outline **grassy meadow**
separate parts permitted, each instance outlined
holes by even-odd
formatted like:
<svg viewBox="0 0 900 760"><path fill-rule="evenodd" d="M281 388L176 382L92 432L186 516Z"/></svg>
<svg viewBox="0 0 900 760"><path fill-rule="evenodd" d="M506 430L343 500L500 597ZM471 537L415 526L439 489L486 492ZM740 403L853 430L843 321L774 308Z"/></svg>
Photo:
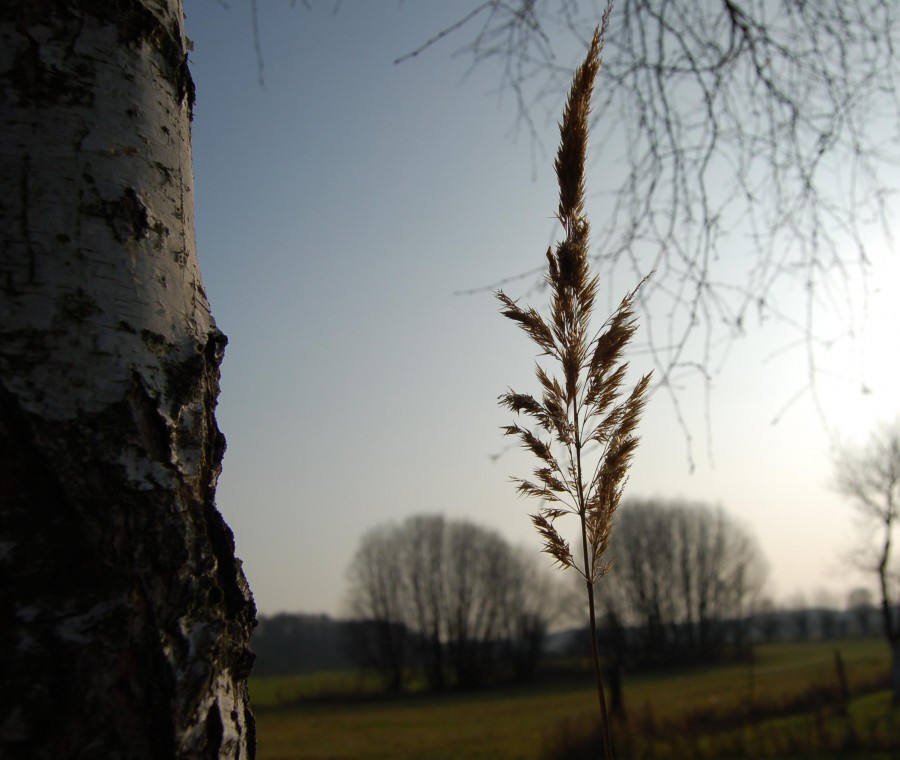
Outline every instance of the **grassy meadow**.
<svg viewBox="0 0 900 760"><path fill-rule="evenodd" d="M884 641L873 639L807 643L780 643L758 647L755 663L625 677L623 686L627 721L614 724L613 739L619 757L806 757L889 758L900 754L900 711L892 710L885 685L890 653ZM352 673L331 673L251 680L251 694L258 721L259 758L266 759L350 760L354 758L526 760L586 757L564 751L567 740L582 738L596 723L596 698L588 663L569 663L566 671L546 674L534 686L468 693L422 694L391 698L377 696L375 680ZM851 699L842 704L834 651L840 649Z"/></svg>

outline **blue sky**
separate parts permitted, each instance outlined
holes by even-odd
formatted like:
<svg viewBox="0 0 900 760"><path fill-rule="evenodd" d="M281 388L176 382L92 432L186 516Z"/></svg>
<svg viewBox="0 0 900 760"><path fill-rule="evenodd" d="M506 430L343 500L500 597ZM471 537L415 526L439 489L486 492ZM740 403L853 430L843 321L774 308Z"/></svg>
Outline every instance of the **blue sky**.
<svg viewBox="0 0 900 760"><path fill-rule="evenodd" d="M229 339L217 419L229 442L217 503L231 526L260 611L342 612L345 570L363 532L377 524L424 511L469 518L499 531L513 543L539 547L527 515L535 506L516 497L507 476L526 473L532 462L516 451L491 460L505 445L497 429L509 421L495 399L508 386L531 391L534 350L512 324L500 317L491 294L456 294L542 265L544 251L555 235L556 190L551 156L556 140L555 115L537 120L547 154L534 160L530 139L516 135L512 99L496 91L497 71L486 65L469 73L469 59L454 54L464 39L450 39L401 66L392 62L462 15L472 3L341 2L339 9L261 0L258 14L265 86L258 83L249 1L186 0L187 30L195 45L190 59L198 93L193 130L199 258L214 315ZM770 594L782 600L801 590L810 599L826 588L842 602L848 589L867 580L848 573L841 560L856 533L850 509L830 490L829 431L857 440L879 419L891 419L900 409L896 388L898 311L885 284L899 281L896 257L883 256L867 307L863 340L836 346L824 361L839 371L820 382L821 418L810 395L802 396L774 426L771 421L807 378L803 349L783 350L794 338L776 325L755 326L733 348L713 380L708 431L703 389L687 380L680 397L695 444L693 473L672 404L663 392L651 397L627 494L683 498L721 504L755 533L771 565ZM605 205L592 197L588 211L598 227ZM621 279L608 297L617 300L635 283ZM649 370L646 354L632 357L635 373ZM528 291L527 281L506 286L513 298ZM529 303L543 307L540 293L526 296ZM573 48L571 64L584 53Z"/></svg>

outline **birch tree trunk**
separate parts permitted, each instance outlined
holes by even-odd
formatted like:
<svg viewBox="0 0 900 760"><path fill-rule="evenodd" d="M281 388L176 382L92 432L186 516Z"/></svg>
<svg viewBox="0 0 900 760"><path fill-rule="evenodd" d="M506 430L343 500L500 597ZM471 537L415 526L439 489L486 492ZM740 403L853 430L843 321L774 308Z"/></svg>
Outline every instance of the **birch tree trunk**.
<svg viewBox="0 0 900 760"><path fill-rule="evenodd" d="M214 416L225 339L211 317L195 256L190 129L193 87L188 69L181 0L4 0L0 7L0 112L4 116L0 144L0 581L0 756L7 758L78 758L254 757L256 737L245 684L253 661L247 645L256 614L229 529L214 505L214 493L225 445Z"/></svg>

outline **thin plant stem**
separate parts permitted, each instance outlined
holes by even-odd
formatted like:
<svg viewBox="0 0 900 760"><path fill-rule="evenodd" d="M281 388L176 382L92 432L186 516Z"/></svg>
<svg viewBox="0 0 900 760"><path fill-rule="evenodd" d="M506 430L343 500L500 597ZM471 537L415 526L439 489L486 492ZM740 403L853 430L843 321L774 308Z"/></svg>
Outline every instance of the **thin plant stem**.
<svg viewBox="0 0 900 760"><path fill-rule="evenodd" d="M598 647L593 583L589 576L590 570L586 517L587 505L585 500L582 465L582 445L579 415L579 406L576 399L573 404L574 447L575 451L577 496L582 540L583 564L588 599L589 619L593 665L596 679L601 718L601 729L606 760L613 760L609 723Z"/></svg>
<svg viewBox="0 0 900 760"><path fill-rule="evenodd" d="M595 605L593 584L587 580L586 584L587 588L593 663L595 673L601 717L601 726L604 748L605 760L613 760L611 739L602 672L600 665L599 651L595 613Z"/></svg>

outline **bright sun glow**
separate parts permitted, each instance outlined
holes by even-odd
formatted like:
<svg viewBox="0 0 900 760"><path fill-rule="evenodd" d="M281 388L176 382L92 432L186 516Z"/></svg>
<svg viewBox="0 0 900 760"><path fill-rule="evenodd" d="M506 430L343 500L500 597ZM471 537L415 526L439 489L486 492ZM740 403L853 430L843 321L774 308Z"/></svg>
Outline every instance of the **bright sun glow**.
<svg viewBox="0 0 900 760"><path fill-rule="evenodd" d="M843 438L861 440L879 423L894 419L900 412L900 395L898 391L898 375L900 371L900 342L897 337L900 326L900 302L892 292L900 280L900 259L896 254L884 253L874 260L868 280L866 297L853 304L856 323L852 325L854 337L841 342L822 356L824 372L818 389L823 408L827 410L830 427ZM854 282L853 292L865 293L860 282ZM828 327L840 327L834 323Z"/></svg>

